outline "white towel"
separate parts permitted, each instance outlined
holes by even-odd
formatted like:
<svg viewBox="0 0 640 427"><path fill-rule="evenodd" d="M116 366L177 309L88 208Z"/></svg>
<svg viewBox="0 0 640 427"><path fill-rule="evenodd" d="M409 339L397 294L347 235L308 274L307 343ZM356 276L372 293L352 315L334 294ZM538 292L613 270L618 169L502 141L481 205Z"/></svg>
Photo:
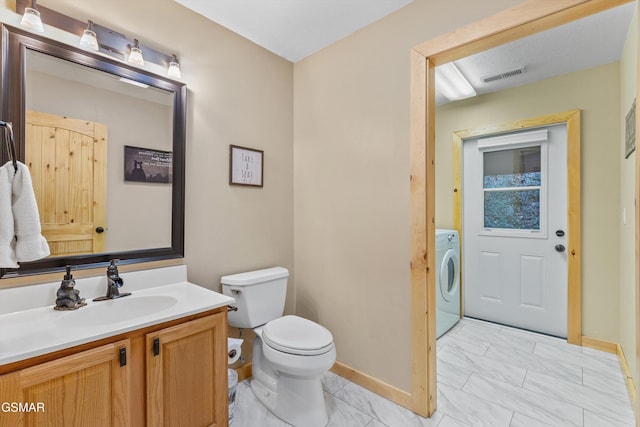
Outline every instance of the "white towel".
<svg viewBox="0 0 640 427"><path fill-rule="evenodd" d="M19 268L15 257L14 236L14 223L11 205L12 193L12 181L14 173L13 164L10 162L5 165L0 167L0 268Z"/></svg>
<svg viewBox="0 0 640 427"><path fill-rule="evenodd" d="M15 247L15 256L18 262L26 262L38 260L46 257L51 254L47 241L41 234L41 228L39 214L32 183L28 167L23 163L17 162L18 169L15 173L12 183L12 210L16 240ZM4 165L4 168L13 168L13 164L10 162Z"/></svg>

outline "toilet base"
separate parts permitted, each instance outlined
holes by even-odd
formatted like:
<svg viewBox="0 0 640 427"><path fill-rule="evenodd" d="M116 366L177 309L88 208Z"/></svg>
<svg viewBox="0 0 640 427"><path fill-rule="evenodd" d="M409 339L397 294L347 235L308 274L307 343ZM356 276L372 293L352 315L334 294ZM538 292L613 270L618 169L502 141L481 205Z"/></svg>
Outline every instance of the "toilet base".
<svg viewBox="0 0 640 427"><path fill-rule="evenodd" d="M271 348L262 341L262 328L254 328L256 335L253 345L253 364L251 386L253 392L256 397L268 410L281 419L297 427L324 427L328 422L328 417L321 380L322 376L335 363L336 357L335 346L323 354L311 356L304 356L281 352Z"/></svg>
<svg viewBox="0 0 640 427"><path fill-rule="evenodd" d="M321 381L321 376L306 378L295 377L284 374L280 374L278 378L278 392L275 392L267 387L256 378L251 380L251 387L255 396L265 407L282 420L297 427L324 427L328 422L328 418Z"/></svg>

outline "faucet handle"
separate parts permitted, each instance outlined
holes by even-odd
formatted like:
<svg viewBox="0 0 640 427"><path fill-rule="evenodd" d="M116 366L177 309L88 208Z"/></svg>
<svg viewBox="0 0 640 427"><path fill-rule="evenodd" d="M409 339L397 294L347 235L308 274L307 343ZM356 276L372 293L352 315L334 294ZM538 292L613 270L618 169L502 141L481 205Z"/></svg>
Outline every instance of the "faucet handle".
<svg viewBox="0 0 640 427"><path fill-rule="evenodd" d="M117 276L119 275L118 268L116 264L119 260L120 259L111 259L110 264L107 269L107 275L110 276Z"/></svg>
<svg viewBox="0 0 640 427"><path fill-rule="evenodd" d="M126 296L131 295L131 293L119 293L118 288L122 287L124 283L123 279L119 275L118 268L116 264L120 259L111 259L110 264L107 268L107 295L93 299L95 301L112 300L118 298Z"/></svg>

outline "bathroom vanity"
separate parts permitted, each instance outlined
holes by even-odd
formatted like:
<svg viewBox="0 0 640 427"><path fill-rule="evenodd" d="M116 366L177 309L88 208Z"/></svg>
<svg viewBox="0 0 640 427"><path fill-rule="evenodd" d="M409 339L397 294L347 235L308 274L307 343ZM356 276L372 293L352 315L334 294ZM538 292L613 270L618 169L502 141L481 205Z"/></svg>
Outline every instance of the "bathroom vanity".
<svg viewBox="0 0 640 427"><path fill-rule="evenodd" d="M227 307L234 299L184 281L145 288L144 284L172 280L169 276L186 276L186 267L177 266L168 275L155 272L138 272L123 276L131 296L112 301L88 302L87 306L75 311L61 313L47 306L0 314L0 401L7 402L0 417L0 426L54 425L85 426L225 426L227 421ZM92 278L96 283L78 281L77 288L86 293L85 298L101 293L100 278ZM50 284L24 289L24 293L49 293ZM21 289L8 289L0 291L3 300L16 294ZM12 402L22 403L21 411L12 411Z"/></svg>

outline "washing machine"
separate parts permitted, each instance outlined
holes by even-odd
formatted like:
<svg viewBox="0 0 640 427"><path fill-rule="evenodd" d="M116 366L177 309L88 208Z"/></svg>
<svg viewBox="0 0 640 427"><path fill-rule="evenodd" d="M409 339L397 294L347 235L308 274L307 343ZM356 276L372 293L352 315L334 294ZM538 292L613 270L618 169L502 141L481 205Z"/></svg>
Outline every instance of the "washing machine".
<svg viewBox="0 0 640 427"><path fill-rule="evenodd" d="M436 229L436 332L437 338L444 334L456 324L460 319L460 248L458 232L456 230Z"/></svg>

